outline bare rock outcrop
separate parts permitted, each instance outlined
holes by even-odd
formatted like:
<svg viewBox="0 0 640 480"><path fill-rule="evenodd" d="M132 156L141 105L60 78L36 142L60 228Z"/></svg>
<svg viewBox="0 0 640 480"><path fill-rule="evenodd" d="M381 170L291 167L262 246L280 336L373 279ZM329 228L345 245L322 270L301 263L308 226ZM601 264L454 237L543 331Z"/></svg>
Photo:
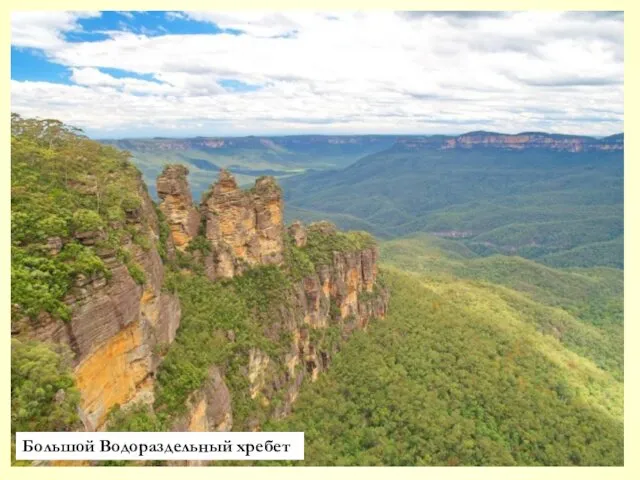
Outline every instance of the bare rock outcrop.
<svg viewBox="0 0 640 480"><path fill-rule="evenodd" d="M171 230L171 235L176 248L183 250L187 247L192 238L197 235L200 224L200 214L193 204L192 195L187 181L188 169L181 165L168 165L157 179L157 192L161 202L159 207L164 215Z"/></svg>
<svg viewBox="0 0 640 480"><path fill-rule="evenodd" d="M272 177L262 177L256 180L254 187L249 190L243 190L239 188L233 176L226 170L221 170L218 181L214 184L202 202L201 211L205 224L205 235L211 246L212 253L210 258L205 262L207 274L213 280L220 278L230 278L241 273L248 268L258 265L281 265L283 261L283 206L281 190Z"/></svg>
<svg viewBox="0 0 640 480"><path fill-rule="evenodd" d="M301 248L305 246L307 242L307 233L305 228L300 221L295 221L289 226L288 231L296 246L297 247Z"/></svg>
<svg viewBox="0 0 640 480"><path fill-rule="evenodd" d="M203 386L191 395L187 401L187 413L173 425L173 431L203 432L210 431L231 431L233 419L231 405L231 396L220 370L213 365L209 370L207 378Z"/></svg>

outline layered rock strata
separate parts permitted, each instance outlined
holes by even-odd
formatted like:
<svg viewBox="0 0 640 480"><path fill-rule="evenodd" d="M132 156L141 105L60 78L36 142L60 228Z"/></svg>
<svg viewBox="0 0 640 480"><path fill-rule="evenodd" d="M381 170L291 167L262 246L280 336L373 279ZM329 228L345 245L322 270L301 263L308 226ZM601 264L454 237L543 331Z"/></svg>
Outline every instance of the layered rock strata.
<svg viewBox="0 0 640 480"><path fill-rule="evenodd" d="M160 199L160 209L164 215L171 230L171 237L176 248L183 250L187 247L192 238L197 235L200 224L200 214L193 204L192 195L187 181L188 169L181 165L171 165L165 168L157 180L157 192Z"/></svg>
<svg viewBox="0 0 640 480"><path fill-rule="evenodd" d="M131 256L131 263L138 265L144 276L144 284L138 283L112 248L96 247L96 254L102 259L108 270L108 275L96 274L91 277L79 276L65 299L71 310L71 319L66 322L42 313L35 322L25 317L14 327L13 335L23 335L43 341L51 341L68 345L74 353L74 368L77 386L81 394L81 417L87 431L103 428L108 412L112 407L138 401L153 402L154 375L161 358L156 347L172 343L180 322L181 310L177 296L162 291L164 268L155 243L159 234L159 225L152 202L140 180L138 195L142 199L140 207L127 213L126 230L151 239L149 248L145 249L133 242L131 232L122 237L120 248ZM107 235L105 231L95 231L80 235L82 244L93 246ZM112 224L111 228L121 228L120 224Z"/></svg>

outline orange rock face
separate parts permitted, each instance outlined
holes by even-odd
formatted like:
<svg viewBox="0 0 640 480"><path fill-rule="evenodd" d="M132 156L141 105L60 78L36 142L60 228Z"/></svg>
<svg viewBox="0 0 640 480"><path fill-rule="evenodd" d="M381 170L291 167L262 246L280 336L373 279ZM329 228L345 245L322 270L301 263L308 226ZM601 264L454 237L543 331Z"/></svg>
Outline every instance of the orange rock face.
<svg viewBox="0 0 640 480"><path fill-rule="evenodd" d="M321 372L327 369L339 344L325 341L326 332L339 332L333 342L340 342L348 338L353 331L366 328L371 320L383 318L386 314L389 297L388 292L377 284L377 251L375 246L361 250L333 253L332 259L325 265L316 265L316 272L303 278L295 287L297 300L289 310L283 308L277 321L281 328L291 333L292 342L290 351L282 358L269 358L262 352L252 351L248 359L247 370L251 397L268 403L277 391L283 400L273 411L273 416L280 418L288 414L304 380L315 381ZM335 235L335 227L323 223L309 227L326 235ZM299 224L288 232L292 237L305 228Z"/></svg>
<svg viewBox="0 0 640 480"><path fill-rule="evenodd" d="M150 357L144 335L139 322L135 322L119 332L84 360L76 369L76 383L82 394L82 408L86 417L90 420L91 424L97 427L103 424L109 410L113 405L126 403L135 396L145 392L150 392L153 387L151 380L147 378L150 370Z"/></svg>
<svg viewBox="0 0 640 480"><path fill-rule="evenodd" d="M160 354L174 339L179 325L181 313L178 297L163 291L164 267L155 243L159 237L158 219L151 200L141 186L142 205L127 218L127 226L138 234L149 235L150 248L143 248L126 236L121 246L144 274L143 284L135 280L114 250L101 249L99 253L111 275L80 276L65 299L73 313L68 323L42 315L38 322L15 323L12 333L67 344L75 353L75 377L81 396L81 417L87 430L104 430L109 411L116 405L124 406L141 401L153 405L155 372L161 360ZM372 319L385 317L389 294L377 284L377 249L371 247L360 250L333 252L326 264L316 265L315 271L287 287L286 299L273 314L274 318L264 328L264 335L275 342L283 342L283 348L277 356L254 346L246 352L246 362L241 370L247 381L246 395L277 417L288 414L305 378L313 381L327 367L340 342L357 329L365 328ZM209 278L213 280L241 275L246 269L262 265L284 265L285 234L292 236L287 244L303 249L307 244L307 228L298 222L284 232L282 192L272 177L261 177L250 190L241 190L228 172L223 171L200 208L211 253L193 257L202 263ZM230 431L233 423L231 394L225 381L225 366L211 365L205 383L187 398L186 413L171 426L176 431ZM185 248L198 233L200 214L193 208L184 167L169 166L158 180L158 192L163 201L161 206L172 232L166 248ZM307 227L313 234L336 235L336 227L326 221ZM255 431L260 428L260 418L249 415L244 428ZM87 232L82 242L95 242L102 232ZM235 342L235 332L226 337Z"/></svg>
<svg viewBox="0 0 640 480"><path fill-rule="evenodd" d="M248 267L259 265L281 265L283 260L283 205L281 191L272 177L260 177L251 190L245 191L238 187L232 175L222 169L219 179L213 186L208 196L201 205L201 214L205 220L206 236L212 246L212 258L207 269L210 278L229 278L241 273Z"/></svg>
<svg viewBox="0 0 640 480"><path fill-rule="evenodd" d="M102 428L109 410L116 404L124 405L133 401L143 400L151 402L153 398L153 375L161 358L154 351L154 346L172 342L182 316L177 296L162 291L164 268L155 245L146 251L125 237L121 247L128 251L132 258L145 274L144 286L134 281L126 266L118 259L115 251L104 248L96 251L110 271L109 279L100 273L89 277L79 276L64 300L71 308L71 318L67 323L43 314L37 323L26 320L18 323L16 334L47 341L67 344L75 354L74 363L76 382L81 394L81 415L85 428L90 431ZM138 194L142 200L142 206L127 219L129 227L149 236L150 244L158 235L158 223L154 207L141 183ZM82 241L91 241L100 236L101 232L94 232Z"/></svg>
<svg viewBox="0 0 640 480"><path fill-rule="evenodd" d="M191 193L187 180L188 170L182 165L169 165L157 179L157 191L161 201L159 206L166 218L170 228L173 242L178 249L184 250L193 237L197 235L200 222L200 216L198 210L194 207Z"/></svg>

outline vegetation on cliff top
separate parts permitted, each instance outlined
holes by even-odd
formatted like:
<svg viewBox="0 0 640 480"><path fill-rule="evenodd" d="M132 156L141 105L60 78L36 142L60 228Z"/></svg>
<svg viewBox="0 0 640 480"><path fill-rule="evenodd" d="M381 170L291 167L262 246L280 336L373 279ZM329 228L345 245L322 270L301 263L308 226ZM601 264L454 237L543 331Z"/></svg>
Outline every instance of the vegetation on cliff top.
<svg viewBox="0 0 640 480"><path fill-rule="evenodd" d="M120 247L122 237L129 234L143 246L147 239L125 226L127 215L140 207L141 199L139 193L141 185L139 172L129 161L129 154L84 138L79 131L54 120L25 119L13 113L11 121L11 238L12 252L11 297L16 313L34 318L41 312L47 312L58 318L68 319L70 312L63 300L78 275L108 274L107 269L96 251L96 247L115 248L128 265L137 281L144 281L131 260ZM81 238L95 235L98 240L93 246L82 245Z"/></svg>
<svg viewBox="0 0 640 480"><path fill-rule="evenodd" d="M375 240L373 236L366 232L362 231L350 231L346 232L338 231L335 226L329 222L324 221L310 224L307 229L307 244L301 249L307 256L312 263L317 266L322 265L330 265L333 261L333 252L354 252L375 246Z"/></svg>

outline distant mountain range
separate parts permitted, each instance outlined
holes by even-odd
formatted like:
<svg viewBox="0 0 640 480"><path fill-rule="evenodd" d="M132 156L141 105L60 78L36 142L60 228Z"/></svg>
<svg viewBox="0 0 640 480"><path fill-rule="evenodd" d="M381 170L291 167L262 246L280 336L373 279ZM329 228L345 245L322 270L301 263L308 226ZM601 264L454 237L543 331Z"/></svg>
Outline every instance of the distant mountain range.
<svg viewBox="0 0 640 480"><path fill-rule="evenodd" d="M498 253L521 256L554 266L581 267L601 265L623 268L623 211L624 155L622 134L599 139L585 137L529 133L507 135L484 132L473 132L458 137L438 136L400 139L390 148L365 157L343 169L308 172L282 180L287 206L286 217L308 221L329 218L342 228L361 229L372 232L380 238L394 238L418 232L457 239L478 254L487 255Z"/></svg>
<svg viewBox="0 0 640 480"><path fill-rule="evenodd" d="M531 148L539 148L559 151L578 152L594 150L607 151L624 149L624 134L620 133L602 138L583 136L552 134L540 132L525 132L514 135L482 131L476 131L457 136L435 136L407 138L399 138L396 146L408 149L431 148L444 149L484 147L489 147L516 150L521 150Z"/></svg>
<svg viewBox="0 0 640 480"><path fill-rule="evenodd" d="M533 149L575 153L589 151L615 151L624 149L624 138L622 133L602 138L534 132L525 132L514 135L482 131L477 131L459 135L301 135L279 136L215 137L127 139L102 140L103 144L112 145L131 152L136 166L141 169L151 193L155 197L155 180L165 164L178 163L190 169L190 180L196 199L213 182L221 168L229 169L241 184L249 184L262 174L284 178L312 171L324 171L344 168L367 156L385 151L389 152L493 148L511 151Z"/></svg>
<svg viewBox="0 0 640 480"><path fill-rule="evenodd" d="M183 151L195 149L210 151L228 152L235 149L270 150L285 157L297 153L308 153L308 149L313 149L317 155L329 156L333 155L360 154L364 150L387 148L394 144L408 148L433 147L442 149L459 148L470 148L476 146L486 146L502 148L521 149L530 147L572 151L577 152L590 149L610 150L623 148L624 134L620 133L605 137L596 137L576 135L554 134L542 132L524 132L516 134L508 134L485 131L473 131L458 136L450 135L299 135L285 136L210 137L176 138L157 137L148 139L126 139L102 140L102 143L109 144L134 151Z"/></svg>

